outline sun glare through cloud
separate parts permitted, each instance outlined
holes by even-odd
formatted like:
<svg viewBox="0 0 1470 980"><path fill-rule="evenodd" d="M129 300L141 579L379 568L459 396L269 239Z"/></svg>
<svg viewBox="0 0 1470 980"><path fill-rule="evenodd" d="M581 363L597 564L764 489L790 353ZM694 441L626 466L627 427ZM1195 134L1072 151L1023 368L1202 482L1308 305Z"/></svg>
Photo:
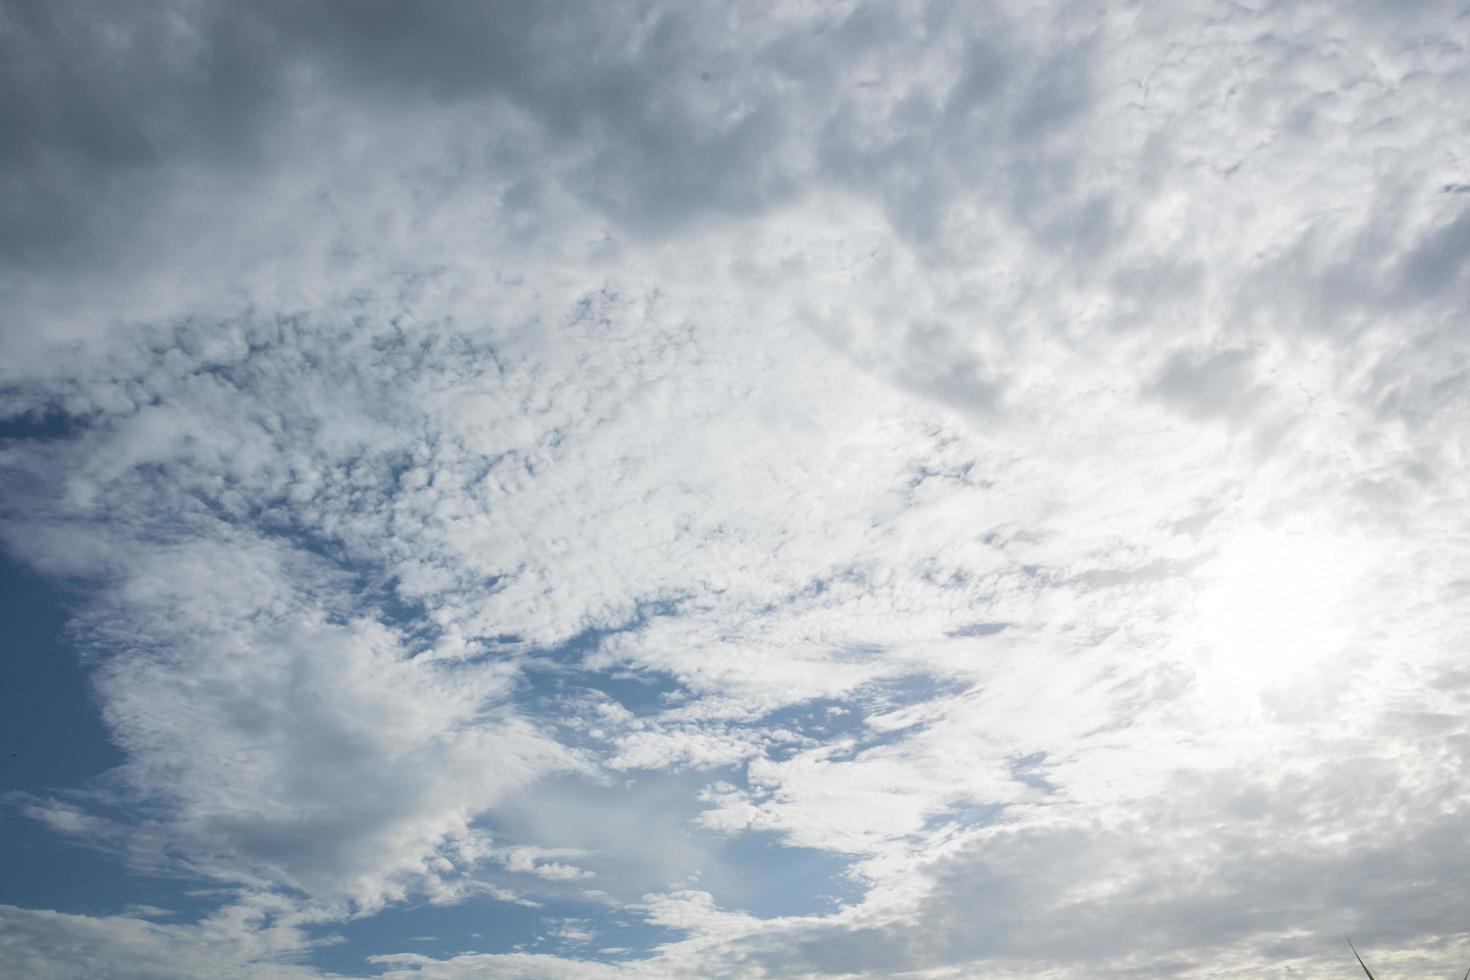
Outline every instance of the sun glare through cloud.
<svg viewBox="0 0 1470 980"><path fill-rule="evenodd" d="M1362 572L1362 546L1343 538L1309 532L1254 528L1231 538L1205 567L1205 584L1199 602L1199 638L1209 655L1208 682L1222 684L1237 693L1254 694L1271 685L1289 680L1331 656L1355 636L1352 588Z"/></svg>

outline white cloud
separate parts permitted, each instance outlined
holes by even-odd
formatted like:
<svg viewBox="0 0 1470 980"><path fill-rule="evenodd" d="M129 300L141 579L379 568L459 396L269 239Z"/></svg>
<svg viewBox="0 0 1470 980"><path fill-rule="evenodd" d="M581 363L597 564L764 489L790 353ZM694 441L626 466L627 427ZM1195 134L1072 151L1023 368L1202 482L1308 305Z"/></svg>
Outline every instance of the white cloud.
<svg viewBox="0 0 1470 980"><path fill-rule="evenodd" d="M197 876L316 923L471 895L594 900L680 934L641 966L531 953L379 956L391 976L786 975L808 970L1012 975L1321 973L1342 921L1372 929L1414 970L1464 940L1443 855L1463 821L1464 617L1470 211L1444 187L1465 182L1467 18L1450 4L1255 7L1201 2L1149 9L938 3L493 9L450 2L429 11L178 3L147 12L19 7L0 16L2 112L19 135L0 163L0 292L7 308L0 406L76 419L68 438L4 443L0 541L38 571L84 588L76 626L125 765L98 787L20 803L47 826L152 868ZM130 950L146 975L188 975L209 958L262 977L307 948L306 931L239 916L225 941L209 925L13 909L14 942L38 976L67 974ZM849 861L866 897L828 914L763 915L750 882L784 883L727 852L755 832ZM1271 650L1241 670L1230 645ZM1352 576L1313 570L1351 558Z"/></svg>
<svg viewBox="0 0 1470 980"><path fill-rule="evenodd" d="M221 909L197 924L181 925L152 922L142 915L93 916L0 906L0 945L8 969L35 978L90 976L116 978L185 978L205 975L235 978L320 978L322 972L292 963L309 946L305 935L280 903L257 899Z"/></svg>

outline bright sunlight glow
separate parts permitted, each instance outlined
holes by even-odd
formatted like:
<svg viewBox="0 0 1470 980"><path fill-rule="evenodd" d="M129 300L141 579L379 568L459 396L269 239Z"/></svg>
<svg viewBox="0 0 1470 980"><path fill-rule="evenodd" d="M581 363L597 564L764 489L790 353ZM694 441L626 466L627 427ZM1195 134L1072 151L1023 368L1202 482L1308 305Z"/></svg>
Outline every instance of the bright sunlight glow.
<svg viewBox="0 0 1470 980"><path fill-rule="evenodd" d="M1206 568L1210 580L1201 598L1200 617L1203 645L1211 652L1214 680L1241 693L1253 694L1291 677L1342 645L1347 635L1349 590L1361 566L1361 551L1343 539L1313 533L1254 529L1229 542Z"/></svg>

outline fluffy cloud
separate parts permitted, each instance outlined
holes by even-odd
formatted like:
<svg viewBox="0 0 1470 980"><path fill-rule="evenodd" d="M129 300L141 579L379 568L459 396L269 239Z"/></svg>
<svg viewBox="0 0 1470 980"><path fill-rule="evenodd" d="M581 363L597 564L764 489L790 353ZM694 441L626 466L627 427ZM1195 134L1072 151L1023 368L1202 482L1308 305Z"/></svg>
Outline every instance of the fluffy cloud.
<svg viewBox="0 0 1470 980"><path fill-rule="evenodd" d="M588 925L489 951L377 953L355 970L418 977L861 974L1140 975L1321 974L1347 927L1424 971L1464 943L1452 843L1465 821L1464 540L1470 242L1463 92L1470 21L1450 4L1124 7L1072 4L633 4L237 5L191 0L134 11L103 4L9 4L0 15L0 110L16 135L0 159L1 409L44 437L5 441L0 536L9 552L83 596L72 626L124 765L92 785L13 799L22 813L146 872L186 876L231 896L190 923L11 907L5 942L36 976L89 973L124 958L148 976L195 975L204 961L251 975L317 975L322 932L423 902L578 903ZM817 853L852 890L831 909L795 868ZM656 931L591 956L614 920ZM750 856L774 839L784 858L765 866ZM813 897L798 913L775 900L795 889Z"/></svg>

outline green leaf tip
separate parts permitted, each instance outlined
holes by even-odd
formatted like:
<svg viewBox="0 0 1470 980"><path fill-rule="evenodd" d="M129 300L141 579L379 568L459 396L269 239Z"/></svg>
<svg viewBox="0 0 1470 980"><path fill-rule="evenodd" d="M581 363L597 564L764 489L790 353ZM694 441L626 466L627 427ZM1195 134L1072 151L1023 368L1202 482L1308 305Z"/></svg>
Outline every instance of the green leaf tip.
<svg viewBox="0 0 1470 980"><path fill-rule="evenodd" d="M1353 944L1349 941L1350 948L1353 952L1355 957L1369 979L1370 980L1378 980L1371 970L1363 960Z"/></svg>

